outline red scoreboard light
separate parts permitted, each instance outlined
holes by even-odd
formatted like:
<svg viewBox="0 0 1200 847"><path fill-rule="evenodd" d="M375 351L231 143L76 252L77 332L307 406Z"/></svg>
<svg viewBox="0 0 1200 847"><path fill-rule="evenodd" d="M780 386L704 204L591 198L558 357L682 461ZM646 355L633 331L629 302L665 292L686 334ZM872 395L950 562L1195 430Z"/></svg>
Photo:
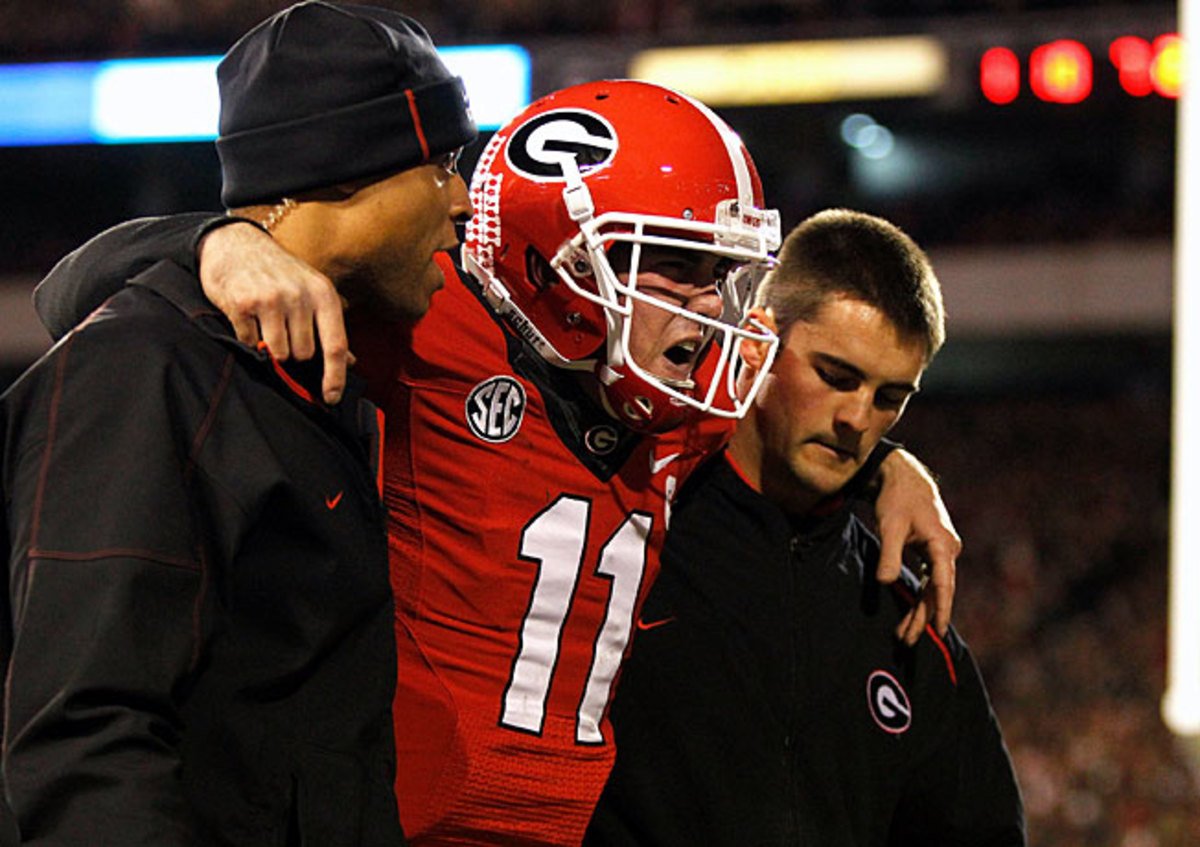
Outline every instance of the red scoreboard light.
<svg viewBox="0 0 1200 847"><path fill-rule="evenodd" d="M1151 77L1151 67L1154 56L1150 43L1144 39L1134 36L1124 36L1113 41L1110 46L1109 55L1111 61L1118 71L1120 84L1125 91L1134 96L1141 97L1149 95L1154 89Z"/></svg>
<svg viewBox="0 0 1200 847"><path fill-rule="evenodd" d="M1177 98L1183 83L1185 62L1183 41L1177 34L1161 35L1152 42L1136 36L1122 36L1109 44L1108 57L1116 71L1121 88L1131 96L1144 97L1154 93L1167 98ZM1069 104L1082 102L1092 92L1094 80L1093 59L1088 47L1077 41L1063 39L1041 45L1031 52L1029 62L1029 87L1035 96L1046 102ZM983 54L980 64L980 87L984 96L994 104L1012 103L1020 93L1021 62L1010 48L993 47Z"/></svg>
<svg viewBox="0 0 1200 847"><path fill-rule="evenodd" d="M981 89L985 97L993 103L1004 104L1012 102L1019 95L1021 70L1019 60L1012 50L1002 47L994 47L985 52L981 61Z"/></svg>
<svg viewBox="0 0 1200 847"><path fill-rule="evenodd" d="M1035 48L1030 59L1030 87L1035 95L1044 101L1068 104L1082 102L1092 91L1092 57L1086 47L1077 41L1059 40Z"/></svg>
<svg viewBox="0 0 1200 847"><path fill-rule="evenodd" d="M1154 89L1164 97L1177 98L1183 85L1185 73L1185 51L1183 39L1176 34L1162 35L1154 41L1152 47L1154 57L1151 63L1150 74Z"/></svg>

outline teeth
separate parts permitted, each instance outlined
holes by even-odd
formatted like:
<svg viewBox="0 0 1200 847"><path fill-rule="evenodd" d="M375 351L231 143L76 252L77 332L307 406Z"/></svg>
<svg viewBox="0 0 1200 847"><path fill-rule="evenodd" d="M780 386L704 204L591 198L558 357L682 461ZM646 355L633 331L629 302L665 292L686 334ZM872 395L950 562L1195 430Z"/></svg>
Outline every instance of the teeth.
<svg viewBox="0 0 1200 847"><path fill-rule="evenodd" d="M698 346L698 342L694 340L687 340L675 346L685 349L689 354L694 353Z"/></svg>

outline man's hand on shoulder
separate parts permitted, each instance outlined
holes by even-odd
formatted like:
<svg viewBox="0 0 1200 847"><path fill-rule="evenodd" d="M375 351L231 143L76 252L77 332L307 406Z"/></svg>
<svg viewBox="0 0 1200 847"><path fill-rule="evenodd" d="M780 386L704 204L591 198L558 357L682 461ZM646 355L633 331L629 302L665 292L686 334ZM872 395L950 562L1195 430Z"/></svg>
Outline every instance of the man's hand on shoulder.
<svg viewBox="0 0 1200 847"><path fill-rule="evenodd" d="M927 622L932 622L938 634L944 634L949 624L955 590L956 560L962 549L962 542L943 503L936 481L926 467L910 453L902 449L894 449L880 466L882 486L875 505L881 544L878 578L883 583L893 583L901 574L902 556L906 548L914 550L930 565L930 580L915 606L902 621L896 635L910 645L916 643Z"/></svg>
<svg viewBox="0 0 1200 847"><path fill-rule="evenodd" d="M229 318L240 341L255 347L262 340L276 359L310 360L316 351L316 342L319 337L324 361L322 393L326 403L337 403L345 389L347 368L353 361L346 334L342 302L330 279L279 246L267 233L247 221L219 227L205 234L197 248L201 280L206 296Z"/></svg>

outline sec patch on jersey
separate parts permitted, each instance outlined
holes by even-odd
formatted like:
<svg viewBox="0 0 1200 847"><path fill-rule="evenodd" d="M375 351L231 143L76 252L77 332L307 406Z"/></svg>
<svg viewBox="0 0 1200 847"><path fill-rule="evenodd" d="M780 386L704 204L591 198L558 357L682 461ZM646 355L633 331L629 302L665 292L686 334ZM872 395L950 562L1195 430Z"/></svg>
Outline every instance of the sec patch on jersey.
<svg viewBox="0 0 1200 847"><path fill-rule="evenodd" d="M506 375L497 375L480 383L473 388L467 398L465 405L466 420L471 431L478 438L489 443L503 443L513 438L521 426L526 406L526 396L524 388L517 379Z"/></svg>

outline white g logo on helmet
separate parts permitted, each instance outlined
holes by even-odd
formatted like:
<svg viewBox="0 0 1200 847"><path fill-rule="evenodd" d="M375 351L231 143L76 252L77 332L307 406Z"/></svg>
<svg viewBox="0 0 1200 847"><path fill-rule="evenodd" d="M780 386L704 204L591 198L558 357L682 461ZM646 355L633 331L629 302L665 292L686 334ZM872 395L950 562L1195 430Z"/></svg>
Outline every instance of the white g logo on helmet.
<svg viewBox="0 0 1200 847"><path fill-rule="evenodd" d="M541 114L518 127L513 134L506 148L506 160L511 169L530 179L538 181L565 181L564 159L574 159L580 173L587 174L610 163L618 149L617 134L612 125L601 116L589 111L574 109L560 109Z"/></svg>

